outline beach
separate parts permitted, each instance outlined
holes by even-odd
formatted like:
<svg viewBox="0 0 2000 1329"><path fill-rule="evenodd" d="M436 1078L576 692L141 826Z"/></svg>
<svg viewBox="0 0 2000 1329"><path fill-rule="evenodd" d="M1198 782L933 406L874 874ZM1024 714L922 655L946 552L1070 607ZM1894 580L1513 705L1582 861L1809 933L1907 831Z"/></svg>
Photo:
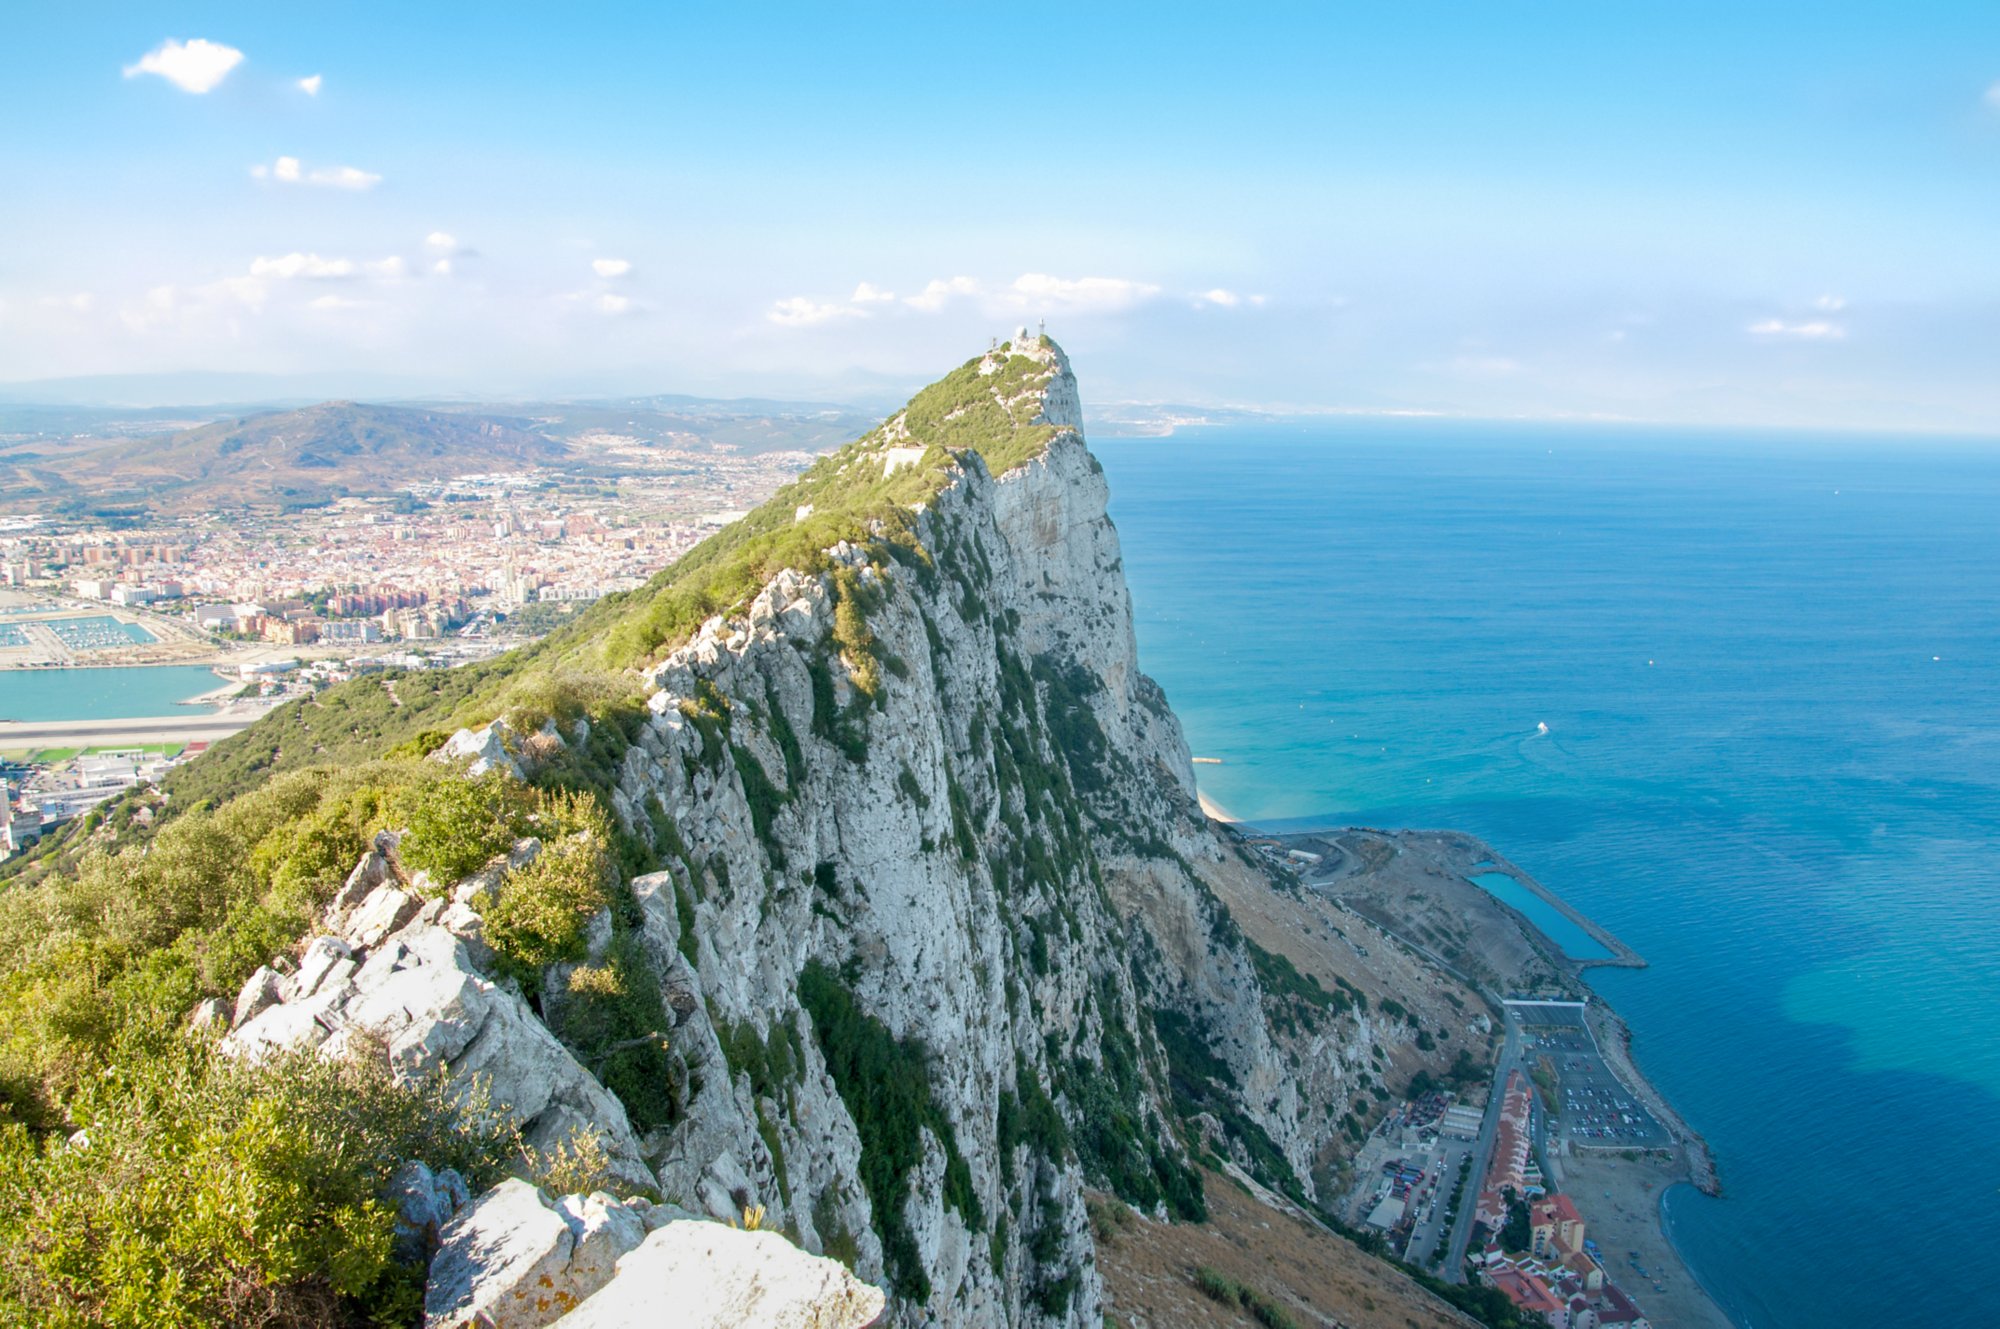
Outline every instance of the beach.
<svg viewBox="0 0 2000 1329"><path fill-rule="evenodd" d="M1239 820L1204 793L1198 793L1198 800L1203 813L1214 821L1225 824L1234 824Z"/></svg>
<svg viewBox="0 0 2000 1329"><path fill-rule="evenodd" d="M1657 1154L1626 1156L1604 1151L1583 1151L1570 1155L1563 1163L1565 1184L1586 1216L1589 1236L1599 1244L1608 1274L1636 1299L1657 1329L1730 1329L1732 1322L1698 1282L1673 1245L1665 1225L1661 1199L1669 1189L1686 1181L1676 1160Z"/></svg>

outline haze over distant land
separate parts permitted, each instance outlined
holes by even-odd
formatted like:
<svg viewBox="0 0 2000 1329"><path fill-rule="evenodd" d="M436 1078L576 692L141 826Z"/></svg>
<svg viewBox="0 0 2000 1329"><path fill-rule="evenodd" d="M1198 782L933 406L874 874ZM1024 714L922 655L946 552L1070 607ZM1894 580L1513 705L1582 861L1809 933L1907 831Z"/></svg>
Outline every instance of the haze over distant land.
<svg viewBox="0 0 2000 1329"><path fill-rule="evenodd" d="M2000 421L2000 250L1990 242L2000 187L2000 9L1933 1L1802 24L1778 10L1619 13L1562 3L1528 13L1062 11L997 23L992 13L864 16L825 7L652 16L623 9L533 28L358 5L319 15L244 8L168 34L152 16L104 20L45 5L11 16L10 42L27 57L0 87L0 118L37 129L8 145L9 208L0 227L0 395L33 380L105 376L88 404L136 404L124 375L273 374L310 382L288 399L625 395L663 390L889 402L930 376L937 352L1043 316L1090 365L1101 400L1981 433ZM1051 50L1075 73L1052 84L1036 61Z"/></svg>

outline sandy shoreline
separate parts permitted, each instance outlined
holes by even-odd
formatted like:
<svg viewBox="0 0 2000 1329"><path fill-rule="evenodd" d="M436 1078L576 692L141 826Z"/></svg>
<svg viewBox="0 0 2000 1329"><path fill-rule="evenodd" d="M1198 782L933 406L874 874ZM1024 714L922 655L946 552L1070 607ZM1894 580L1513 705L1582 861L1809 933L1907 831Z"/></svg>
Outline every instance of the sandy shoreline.
<svg viewBox="0 0 2000 1329"><path fill-rule="evenodd" d="M1633 1297L1658 1329L1731 1329L1732 1321L1705 1289L1672 1243L1663 1208L1664 1195L1675 1186L1685 1185L1678 1162L1655 1152L1628 1159L1614 1152L1586 1151L1563 1158L1565 1184L1583 1213L1590 1237L1598 1243L1608 1276Z"/></svg>
<svg viewBox="0 0 2000 1329"><path fill-rule="evenodd" d="M1213 800L1204 792L1198 790L1197 796L1201 809L1211 820L1226 824L1236 824L1240 820Z"/></svg>

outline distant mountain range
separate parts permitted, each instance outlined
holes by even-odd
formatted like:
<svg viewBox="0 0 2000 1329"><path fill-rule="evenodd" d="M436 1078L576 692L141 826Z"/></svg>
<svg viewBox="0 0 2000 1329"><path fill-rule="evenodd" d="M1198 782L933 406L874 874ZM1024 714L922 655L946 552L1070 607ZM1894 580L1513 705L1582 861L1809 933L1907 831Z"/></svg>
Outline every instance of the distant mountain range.
<svg viewBox="0 0 2000 1329"><path fill-rule="evenodd" d="M329 401L300 409L214 421L167 435L32 441L0 452L0 482L12 506L142 506L158 510L297 506L351 494L388 494L414 481L556 464L568 457L568 446L518 421L477 414Z"/></svg>
<svg viewBox="0 0 2000 1329"><path fill-rule="evenodd" d="M599 442L626 438L646 447L747 454L784 450L818 452L851 441L873 422L853 408L828 403L653 396L603 401L525 402L490 405L432 402L382 404L330 401L288 410L238 406L116 408L0 403L0 511L127 513L298 507L349 495L386 495L415 482L489 471L541 467L595 475L646 463L610 460Z"/></svg>

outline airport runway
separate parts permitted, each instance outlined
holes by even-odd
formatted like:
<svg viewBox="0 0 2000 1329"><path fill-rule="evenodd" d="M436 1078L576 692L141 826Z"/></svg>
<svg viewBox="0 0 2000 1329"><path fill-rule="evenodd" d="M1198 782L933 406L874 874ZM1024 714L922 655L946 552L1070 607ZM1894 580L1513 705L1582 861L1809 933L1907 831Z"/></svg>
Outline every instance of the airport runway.
<svg viewBox="0 0 2000 1329"><path fill-rule="evenodd" d="M262 715L258 712L105 719L24 722L0 720L0 751L18 751L50 748L134 746L177 742L218 741L246 728Z"/></svg>

